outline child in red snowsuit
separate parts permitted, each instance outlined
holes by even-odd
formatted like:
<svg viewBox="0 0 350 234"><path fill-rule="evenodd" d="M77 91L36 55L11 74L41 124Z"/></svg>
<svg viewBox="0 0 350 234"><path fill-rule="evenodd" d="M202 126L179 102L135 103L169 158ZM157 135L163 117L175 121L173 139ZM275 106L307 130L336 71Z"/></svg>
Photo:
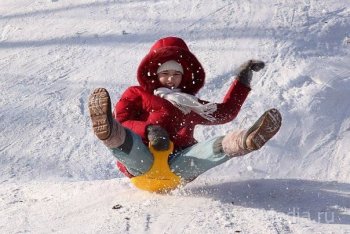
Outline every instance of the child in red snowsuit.
<svg viewBox="0 0 350 234"><path fill-rule="evenodd" d="M250 90L250 83L252 76L252 71L258 71L264 67L264 63L256 60L251 60L243 64L239 69L238 75L229 88L221 103L212 103L199 99L194 96L205 83L205 73L203 67L181 38L167 37L159 40L152 46L149 52L140 63L137 73L137 79L140 85L129 87L122 95L115 107L112 116L110 99L107 90L100 88L95 90L91 95L89 101L89 108L95 134L112 152L117 159L119 169L129 177L141 175L149 170L153 162L153 156L149 151L147 146L149 142L158 150L168 149L170 139L174 144L174 151L169 160L169 165L172 171L183 179L191 181L204 172L236 156L241 156L260 148L277 133L281 125L281 114L275 109L271 109L265 112L253 126L247 130L240 130L202 142L197 142L193 137L195 125L214 125L223 124L231 121L236 117Z"/></svg>

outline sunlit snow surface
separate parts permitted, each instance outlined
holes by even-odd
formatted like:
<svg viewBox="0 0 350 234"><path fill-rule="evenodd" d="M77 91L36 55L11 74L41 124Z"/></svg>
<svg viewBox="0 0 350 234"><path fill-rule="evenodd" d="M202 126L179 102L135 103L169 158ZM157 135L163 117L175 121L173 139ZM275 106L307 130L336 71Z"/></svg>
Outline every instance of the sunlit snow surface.
<svg viewBox="0 0 350 234"><path fill-rule="evenodd" d="M217 1L130 1L1 0L0 8L0 233L7 233L231 233L350 233L350 12L349 1L283 0ZM238 117L231 123L219 126L199 126L195 133L196 139L201 140L224 134L232 129L249 127L267 108L277 107L283 115L283 125L280 131L263 149L241 158L237 158L209 171L190 184L167 195L156 195L137 190L115 168L114 159L109 152L93 135L88 115L87 100L90 92L97 87L107 87L115 104L127 86L136 85L136 68L156 39L169 35L182 37L203 65L207 75L206 84L199 94L201 98L214 102L221 101L233 80L235 68L248 59L257 58L266 61L267 67L254 75L251 92Z"/></svg>

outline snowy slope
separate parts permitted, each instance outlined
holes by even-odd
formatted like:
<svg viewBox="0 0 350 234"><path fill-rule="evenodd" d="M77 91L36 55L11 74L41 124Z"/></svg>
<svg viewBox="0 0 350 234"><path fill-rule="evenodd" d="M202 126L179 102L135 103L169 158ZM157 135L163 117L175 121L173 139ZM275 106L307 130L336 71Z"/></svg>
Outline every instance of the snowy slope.
<svg viewBox="0 0 350 234"><path fill-rule="evenodd" d="M1 0L0 8L0 233L32 232L37 233L57 232L62 233L214 233L304 233L308 232L335 233L350 233L350 1L325 1L307 0L285 1L220 1L198 0L189 2L184 0L129 1L125 0L107 1L78 0L73 2L60 0ZM196 128L196 137L200 140L225 133L230 129L249 126L266 108L275 107L281 110L284 121L280 132L266 147L246 157L237 158L209 171L192 183L168 196L149 194L135 189L116 171L113 158L92 133L87 111L87 97L94 87L105 87L111 91L113 102L117 101L121 94L128 86L136 84L135 72L138 64L155 40L168 35L183 37L206 69L207 81L199 95L204 99L219 102L233 78L235 68L247 59L258 58L267 62L267 67L253 78L253 90L235 121L221 126ZM116 204L122 205L121 209L111 209Z"/></svg>

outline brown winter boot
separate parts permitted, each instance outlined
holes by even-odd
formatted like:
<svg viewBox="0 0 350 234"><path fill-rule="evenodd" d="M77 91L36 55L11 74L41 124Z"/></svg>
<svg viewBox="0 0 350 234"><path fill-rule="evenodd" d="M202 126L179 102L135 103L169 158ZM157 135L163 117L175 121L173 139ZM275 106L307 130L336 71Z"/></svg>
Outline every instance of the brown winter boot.
<svg viewBox="0 0 350 234"><path fill-rule="evenodd" d="M105 140L111 135L112 125L113 117L112 119L111 107L111 103L109 94L107 90L103 88L98 88L93 91L89 98L89 107L90 115L95 135L101 140Z"/></svg>
<svg viewBox="0 0 350 234"><path fill-rule="evenodd" d="M277 133L281 125L281 115L278 110L274 109L270 109L263 114L247 131L243 130L239 130L234 132L231 132L224 136L221 143L221 147L224 153L233 157L242 156L260 148Z"/></svg>
<svg viewBox="0 0 350 234"><path fill-rule="evenodd" d="M124 142L126 133L124 128L121 124L114 120L112 116L110 96L107 90L103 88L97 88L92 93L89 98L89 106L90 116L92 123L94 132L97 137L104 142L105 145L110 148L115 148L119 146Z"/></svg>
<svg viewBox="0 0 350 234"><path fill-rule="evenodd" d="M245 155L251 152L253 150L249 150L245 148L244 147L243 140L245 132L244 130L240 130L238 131L230 132L223 137L221 144L222 151L226 154L232 157L236 157Z"/></svg>
<svg viewBox="0 0 350 234"><path fill-rule="evenodd" d="M243 143L244 149L251 150L258 150L278 132L281 126L282 118L280 112L276 109L270 109L263 114L246 132L243 137Z"/></svg>

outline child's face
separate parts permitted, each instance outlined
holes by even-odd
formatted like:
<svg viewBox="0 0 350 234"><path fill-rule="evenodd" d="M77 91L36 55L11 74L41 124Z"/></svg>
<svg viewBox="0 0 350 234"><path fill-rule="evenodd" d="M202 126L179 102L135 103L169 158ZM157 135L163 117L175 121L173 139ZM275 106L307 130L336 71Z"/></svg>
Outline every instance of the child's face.
<svg viewBox="0 0 350 234"><path fill-rule="evenodd" d="M168 70L158 73L158 78L161 84L165 87L172 89L177 88L180 84L182 80L182 73L178 71L172 70Z"/></svg>

